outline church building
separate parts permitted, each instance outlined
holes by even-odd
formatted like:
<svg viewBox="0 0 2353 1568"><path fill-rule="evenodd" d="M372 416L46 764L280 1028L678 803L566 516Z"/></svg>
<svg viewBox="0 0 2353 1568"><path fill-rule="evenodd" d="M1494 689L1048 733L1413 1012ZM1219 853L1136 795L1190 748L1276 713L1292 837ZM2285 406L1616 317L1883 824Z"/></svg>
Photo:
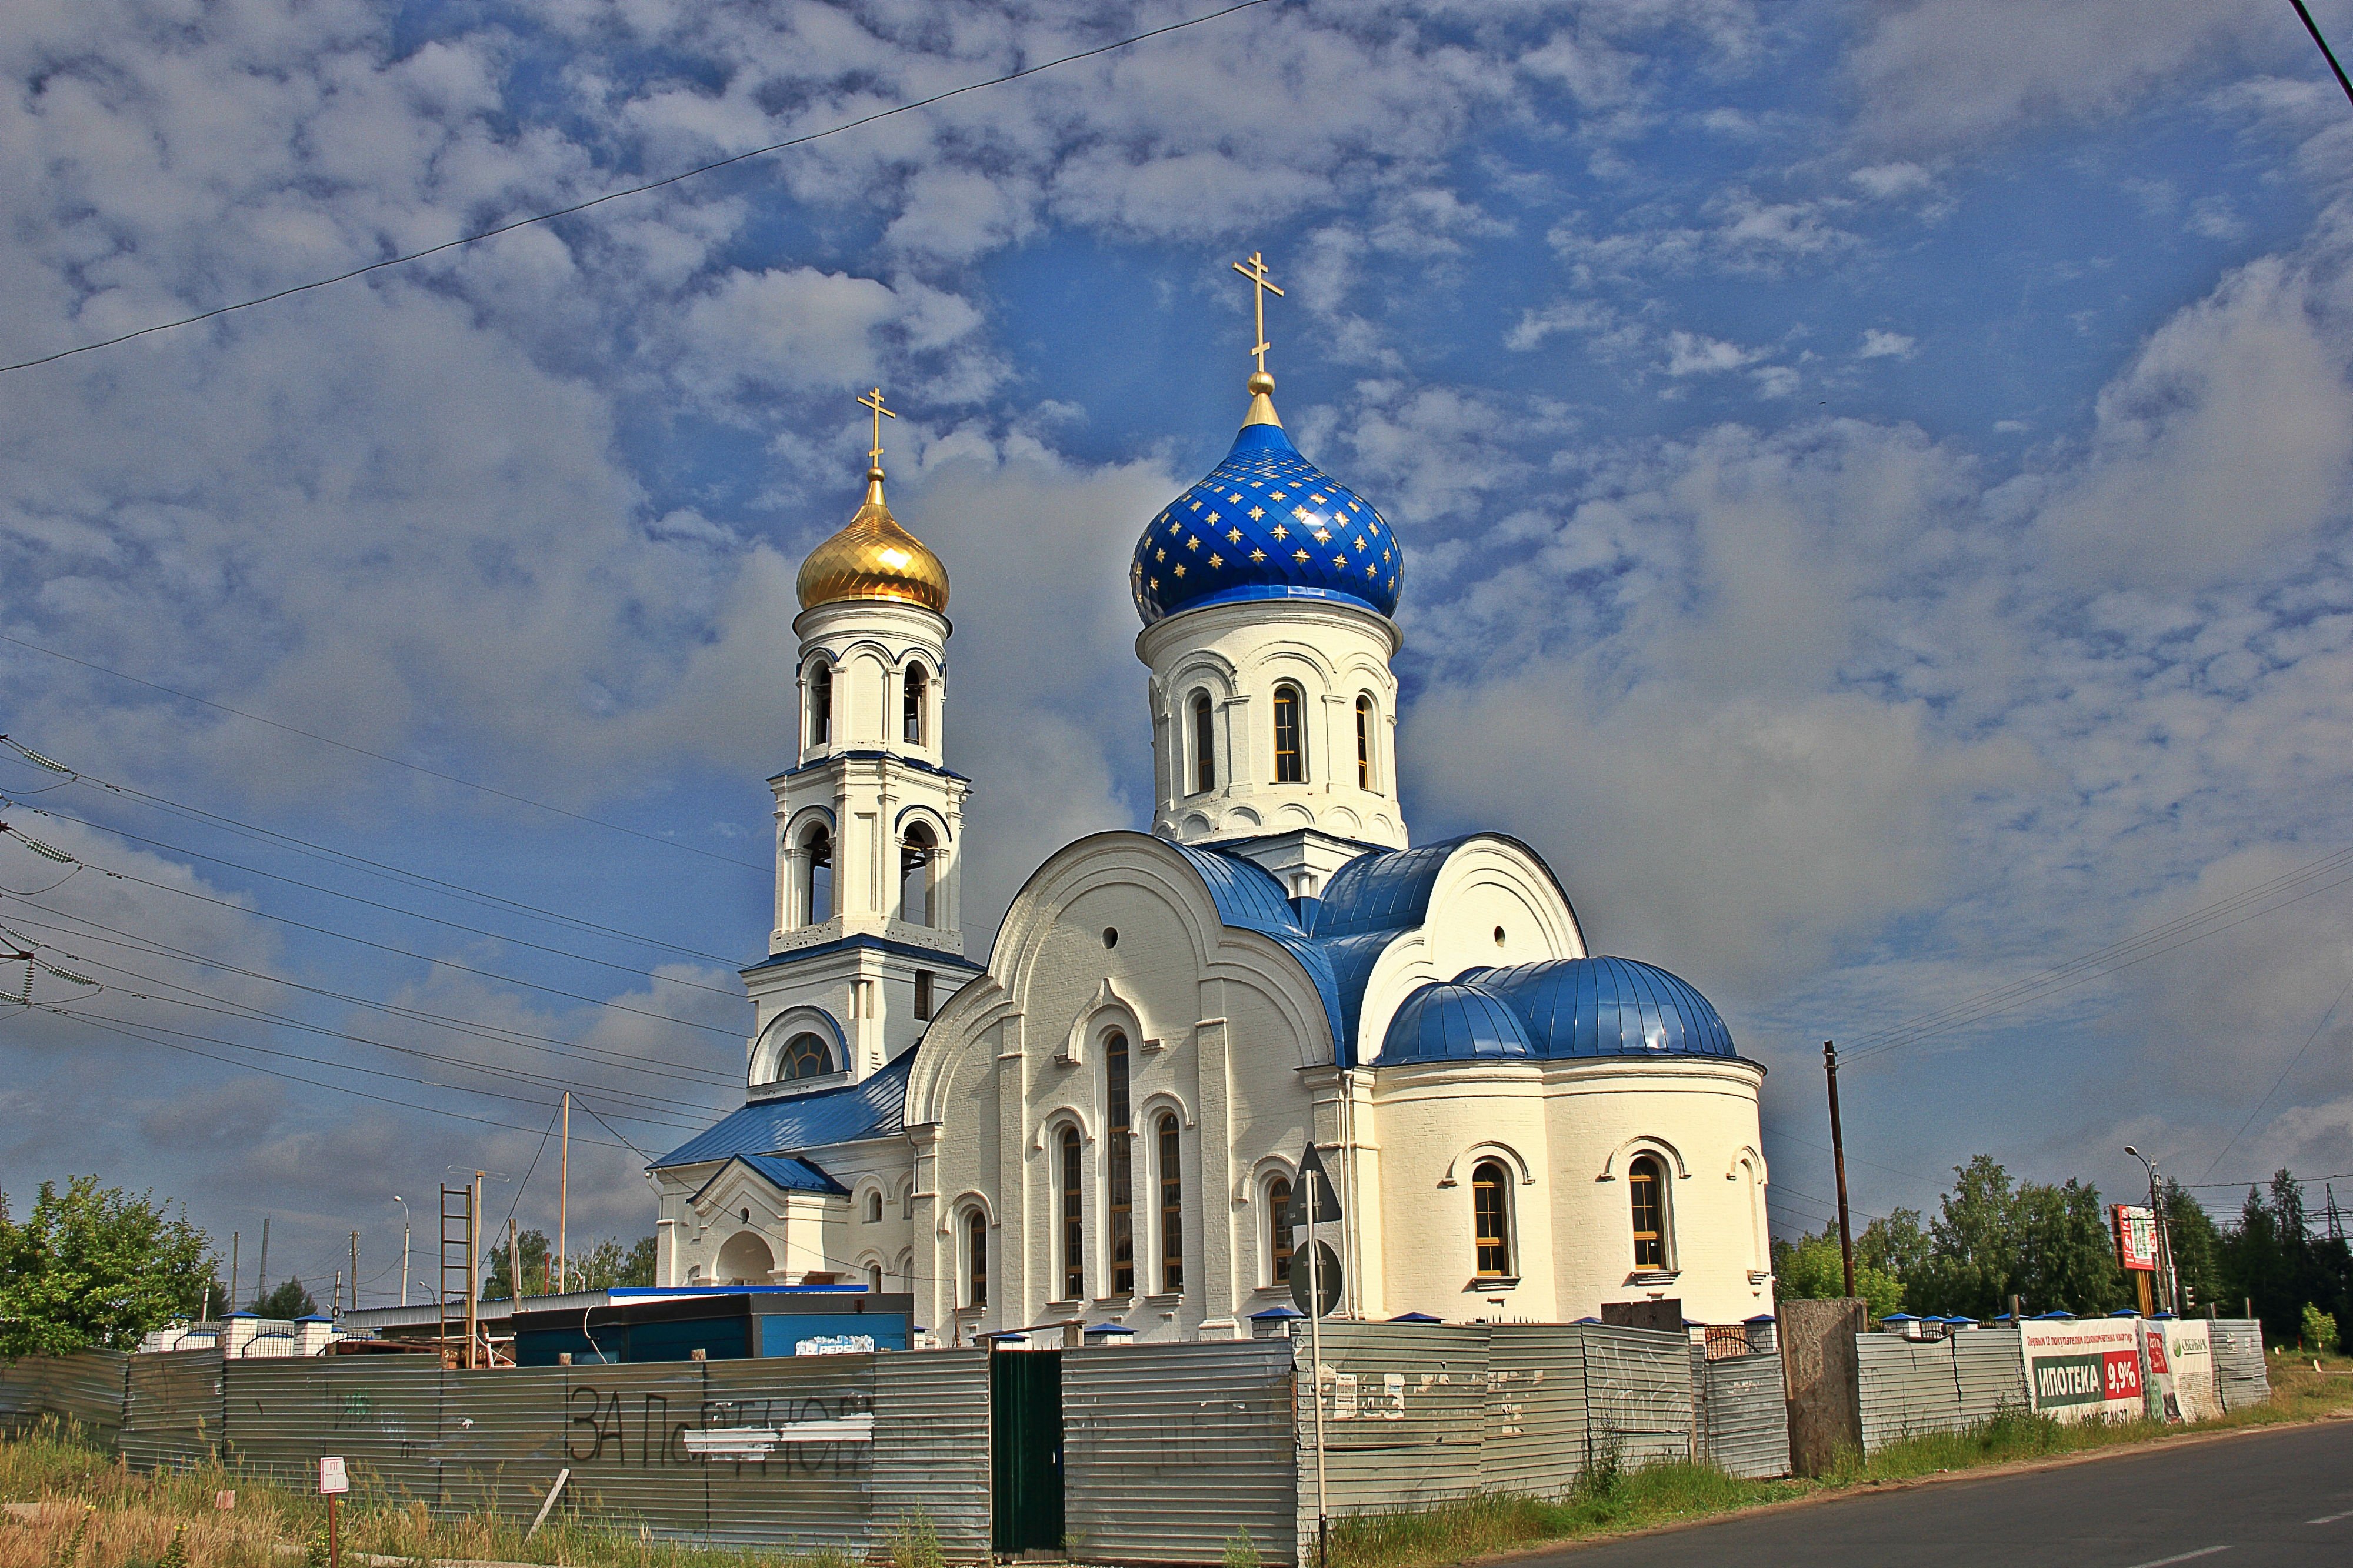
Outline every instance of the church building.
<svg viewBox="0 0 2353 1568"><path fill-rule="evenodd" d="M1310 1261L1295 1194L1313 1173L1339 1213L1315 1226L1315 1272L1344 1317L1550 1321L1596 1315L1607 1302L1678 1299L1689 1319L1724 1324L1773 1311L1757 1063L1743 1058L1708 1000L1665 969L1591 951L1566 889L1534 849L1504 831L1413 843L1398 791L1396 675L1404 545L1373 503L1311 464L1284 433L1265 369L1264 264L1250 258L1261 323L1243 423L1226 458L1144 525L1129 569L1155 770L1152 831L1095 833L1037 868L1010 906L984 963L966 952L960 920L965 778L952 767L949 573L885 500L880 391L864 503L800 568L797 743L775 778L776 913L765 959L743 973L755 1010L744 1108L653 1163L661 1284L849 1283L914 1294L917 1319L944 1343L1076 1319L1152 1341L1249 1337L1253 1316L1285 1308Z"/></svg>

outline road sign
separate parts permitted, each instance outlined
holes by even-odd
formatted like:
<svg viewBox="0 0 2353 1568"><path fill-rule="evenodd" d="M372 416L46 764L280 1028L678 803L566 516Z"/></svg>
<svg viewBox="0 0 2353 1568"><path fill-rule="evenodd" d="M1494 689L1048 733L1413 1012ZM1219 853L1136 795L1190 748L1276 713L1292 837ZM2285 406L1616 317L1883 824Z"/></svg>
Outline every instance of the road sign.
<svg viewBox="0 0 2353 1568"><path fill-rule="evenodd" d="M2113 1205L2120 1267L2128 1271L2155 1272L2158 1268L2156 1215L2147 1205Z"/></svg>
<svg viewBox="0 0 2353 1568"><path fill-rule="evenodd" d="M1316 1224L1337 1222L1342 1216L1342 1208L1336 1190L1324 1168L1312 1140L1305 1148L1293 1183L1285 1215L1286 1222L1295 1228L1308 1225L1307 1193L1311 1184L1316 1192L1316 1211L1313 1217ZM1312 1172L1314 1179L1312 1184L1306 1179Z"/></svg>
<svg viewBox="0 0 2353 1568"><path fill-rule="evenodd" d="M339 1457L323 1457L319 1461L318 1491L324 1496L346 1493L350 1489L344 1459Z"/></svg>
<svg viewBox="0 0 2353 1568"><path fill-rule="evenodd" d="M1316 1241L1314 1245L1315 1265L1312 1271L1304 1256L1293 1258L1290 1281L1293 1301L1300 1311L1313 1317L1329 1315L1338 1304L1342 1292L1342 1265L1329 1243ZM1310 1289L1311 1277L1321 1289L1320 1305L1311 1305Z"/></svg>

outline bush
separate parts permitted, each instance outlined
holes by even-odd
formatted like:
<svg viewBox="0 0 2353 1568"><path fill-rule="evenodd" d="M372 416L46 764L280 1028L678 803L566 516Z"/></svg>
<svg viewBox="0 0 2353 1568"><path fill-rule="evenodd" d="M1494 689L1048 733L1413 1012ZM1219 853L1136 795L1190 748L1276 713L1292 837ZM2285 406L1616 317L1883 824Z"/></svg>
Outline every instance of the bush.
<svg viewBox="0 0 2353 1568"><path fill-rule="evenodd" d="M2333 1314L2325 1312L2313 1303L2306 1303L2302 1310L2301 1340L2302 1348L2308 1352L2323 1355L2335 1354L2339 1345L2338 1325Z"/></svg>

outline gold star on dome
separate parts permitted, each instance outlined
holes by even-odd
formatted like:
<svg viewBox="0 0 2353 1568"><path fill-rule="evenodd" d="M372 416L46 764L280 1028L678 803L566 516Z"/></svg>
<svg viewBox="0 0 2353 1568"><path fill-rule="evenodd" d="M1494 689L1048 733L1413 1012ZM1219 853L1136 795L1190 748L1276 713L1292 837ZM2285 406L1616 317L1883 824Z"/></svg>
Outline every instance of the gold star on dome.
<svg viewBox="0 0 2353 1568"><path fill-rule="evenodd" d="M1290 531L1285 525L1278 522L1271 531L1273 537L1279 541L1288 540Z"/></svg>
<svg viewBox="0 0 2353 1568"><path fill-rule="evenodd" d="M1266 558L1266 552L1261 549L1253 547L1250 558L1254 563L1263 562Z"/></svg>
<svg viewBox="0 0 2353 1568"><path fill-rule="evenodd" d="M1160 586L1158 578L1155 577L1147 580L1147 584L1150 590L1156 592Z"/></svg>
<svg viewBox="0 0 2353 1568"><path fill-rule="evenodd" d="M1180 579L1186 574L1186 566L1180 563L1173 568L1175 576Z"/></svg>
<svg viewBox="0 0 2353 1568"><path fill-rule="evenodd" d="M1186 542L1186 549L1198 552L1200 543L1198 537L1188 537Z"/></svg>
<svg viewBox="0 0 2353 1568"><path fill-rule="evenodd" d="M1203 503L1200 500L1197 500L1191 503L1190 510L1196 512L1201 511Z"/></svg>
<svg viewBox="0 0 2353 1568"><path fill-rule="evenodd" d="M1213 552L1208 558L1208 563L1212 570L1221 567L1223 563L1222 557L1218 553Z"/></svg>
<svg viewBox="0 0 2353 1568"><path fill-rule="evenodd" d="M1238 527L1229 527L1226 535L1229 543L1238 543L1241 542L1243 535Z"/></svg>
<svg viewBox="0 0 2353 1568"><path fill-rule="evenodd" d="M1322 493L1315 493L1309 496L1309 505L1319 506L1324 504L1326 499Z"/></svg>
<svg viewBox="0 0 2353 1568"><path fill-rule="evenodd" d="M1261 521L1266 514L1263 508L1252 507L1247 515L1254 521Z"/></svg>
<svg viewBox="0 0 2353 1568"><path fill-rule="evenodd" d="M1360 552L1366 550L1367 544L1365 538L1361 533L1354 540L1354 547Z"/></svg>
<svg viewBox="0 0 2353 1568"><path fill-rule="evenodd" d="M1216 510L1212 510L1207 515L1205 521L1211 525L1220 521L1220 514Z"/></svg>
<svg viewBox="0 0 2353 1568"><path fill-rule="evenodd" d="M1310 557L1307 551L1303 548L1294 551L1293 559L1298 562L1303 563L1309 561Z"/></svg>
<svg viewBox="0 0 2353 1568"><path fill-rule="evenodd" d="M1279 490L1270 491L1270 499L1279 502L1286 499L1285 492Z"/></svg>
<svg viewBox="0 0 2353 1568"><path fill-rule="evenodd" d="M1318 543L1329 542L1331 536L1330 531L1326 528L1319 526L1313 529L1313 535Z"/></svg>
<svg viewBox="0 0 2353 1568"><path fill-rule="evenodd" d="M1333 563L1335 568L1345 570L1347 563L1346 557L1343 554L1335 554L1333 558Z"/></svg>
<svg viewBox="0 0 2353 1568"><path fill-rule="evenodd" d="M1179 521L1171 521L1169 528L1169 532L1172 537L1182 531L1183 524Z"/></svg>
<svg viewBox="0 0 2353 1568"><path fill-rule="evenodd" d="M1166 548L1155 550L1155 562L1166 562Z"/></svg>
<svg viewBox="0 0 2353 1568"><path fill-rule="evenodd" d="M1365 574L1368 580L1374 578L1377 574L1377 568L1373 563L1367 563L1365 569Z"/></svg>

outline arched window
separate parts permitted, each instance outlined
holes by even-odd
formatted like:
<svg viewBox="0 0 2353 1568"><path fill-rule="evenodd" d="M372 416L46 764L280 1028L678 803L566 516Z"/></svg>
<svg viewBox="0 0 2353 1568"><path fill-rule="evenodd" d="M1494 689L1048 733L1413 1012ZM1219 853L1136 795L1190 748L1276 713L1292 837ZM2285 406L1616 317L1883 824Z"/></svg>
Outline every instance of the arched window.
<svg viewBox="0 0 2353 1568"><path fill-rule="evenodd" d="M926 742L929 677L922 663L910 663L903 682L903 740L909 743L923 744Z"/></svg>
<svg viewBox="0 0 2353 1568"><path fill-rule="evenodd" d="M1497 1160L1482 1161L1474 1167L1472 1184L1476 1273L1481 1278L1508 1278L1514 1275L1509 1220L1509 1174L1504 1165Z"/></svg>
<svg viewBox="0 0 2353 1568"><path fill-rule="evenodd" d="M1269 1229L1269 1279L1271 1284L1286 1284L1290 1281L1293 1246L1293 1234L1289 1214L1293 1185L1287 1177L1276 1176L1267 1184L1265 1194Z"/></svg>
<svg viewBox="0 0 2353 1568"><path fill-rule="evenodd" d="M1061 1134L1060 1212L1061 1300L1076 1301L1084 1299L1082 1139L1077 1128L1066 1126Z"/></svg>
<svg viewBox="0 0 2353 1568"><path fill-rule="evenodd" d="M1656 1157L1647 1154L1637 1157L1628 1167L1635 1268L1646 1269L1666 1268L1664 1178L1662 1164Z"/></svg>
<svg viewBox="0 0 2353 1568"><path fill-rule="evenodd" d="M813 746L829 743L831 727L833 673L829 661L818 660L810 667L807 679L808 743Z"/></svg>
<svg viewBox="0 0 2353 1568"><path fill-rule="evenodd" d="M1194 745L1194 793L1205 793L1216 788L1214 720L1212 700L1207 692L1197 692L1192 699L1191 707Z"/></svg>
<svg viewBox="0 0 2353 1568"><path fill-rule="evenodd" d="M884 1271L882 1266L879 1261L869 1265L867 1275L867 1288L871 1292L879 1294L884 1289Z"/></svg>
<svg viewBox="0 0 2353 1568"><path fill-rule="evenodd" d="M1156 1135L1160 1203L1161 1265L1160 1287L1163 1292L1181 1291L1184 1280L1184 1253L1182 1231L1182 1192L1180 1125L1176 1115L1166 1112L1157 1120Z"/></svg>
<svg viewBox="0 0 2353 1568"><path fill-rule="evenodd" d="M988 1298L988 1277L987 1258L988 1226L985 1213L976 1207L966 1217L965 1306L986 1307Z"/></svg>
<svg viewBox="0 0 2353 1568"><path fill-rule="evenodd" d="M830 831L823 823L813 824L803 835L799 852L803 862L800 881L800 923L806 927L829 920L833 912L832 879L833 845Z"/></svg>
<svg viewBox="0 0 2353 1568"><path fill-rule="evenodd" d="M929 926L935 924L935 909L934 867L937 843L929 826L920 821L910 826L901 849L900 865L901 886L900 918L907 923Z"/></svg>
<svg viewBox="0 0 2353 1568"><path fill-rule="evenodd" d="M1302 783L1306 779L1303 717L1303 696L1298 687L1288 683L1277 686L1273 697L1273 716L1276 783Z"/></svg>
<svg viewBox="0 0 2353 1568"><path fill-rule="evenodd" d="M883 1197L881 1190L877 1188L870 1191L867 1195L864 1218L869 1223L879 1223L883 1217Z"/></svg>
<svg viewBox="0 0 2353 1568"><path fill-rule="evenodd" d="M1112 1295L1132 1295L1135 1288L1134 1232L1129 1043L1123 1031L1113 1029L1104 1037L1107 1162L1107 1205L1111 1241Z"/></svg>
<svg viewBox="0 0 2353 1568"><path fill-rule="evenodd" d="M782 1080L792 1080L825 1075L835 1070L829 1046L820 1036L804 1031L792 1037L783 1047L778 1063L777 1078Z"/></svg>
<svg viewBox="0 0 2353 1568"><path fill-rule="evenodd" d="M1373 700L1369 694L1359 695L1356 704L1356 740L1359 788L1370 792L1374 787L1374 742L1375 727Z"/></svg>

